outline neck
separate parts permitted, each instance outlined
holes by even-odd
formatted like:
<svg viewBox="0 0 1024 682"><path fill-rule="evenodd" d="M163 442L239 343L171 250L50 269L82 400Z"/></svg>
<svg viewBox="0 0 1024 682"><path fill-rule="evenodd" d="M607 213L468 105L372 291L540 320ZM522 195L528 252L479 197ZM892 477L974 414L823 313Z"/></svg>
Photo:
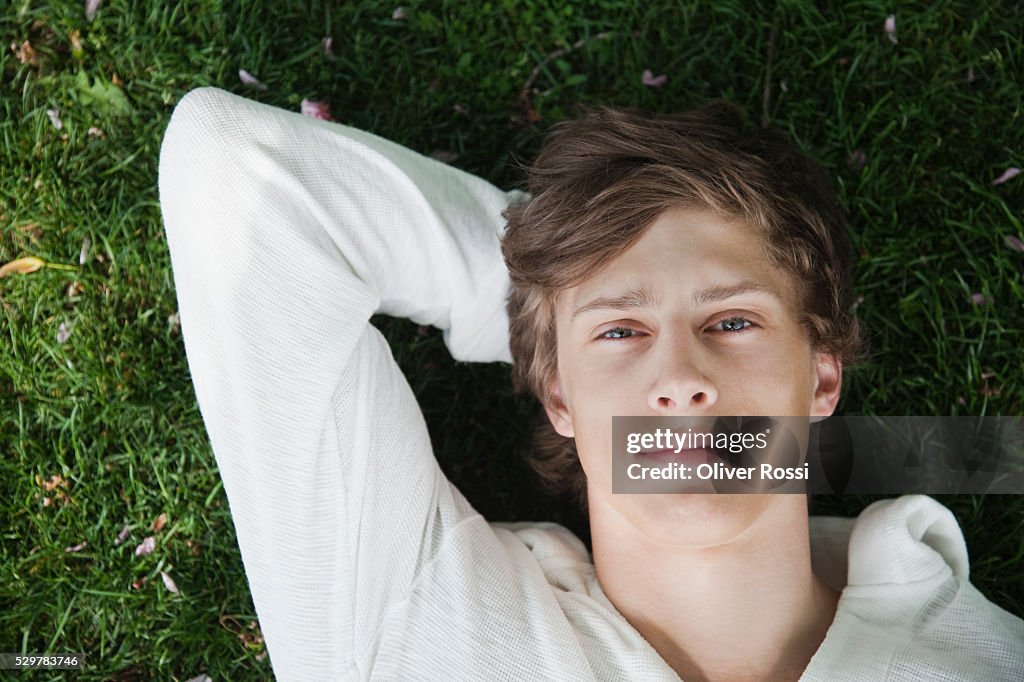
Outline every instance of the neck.
<svg viewBox="0 0 1024 682"><path fill-rule="evenodd" d="M797 680L823 640L834 616L839 594L812 573L806 500L804 495L775 495L758 519L737 538L716 546L671 546L636 531L625 519L595 496L590 512L595 567L602 589L614 605L686 682L726 680Z"/></svg>

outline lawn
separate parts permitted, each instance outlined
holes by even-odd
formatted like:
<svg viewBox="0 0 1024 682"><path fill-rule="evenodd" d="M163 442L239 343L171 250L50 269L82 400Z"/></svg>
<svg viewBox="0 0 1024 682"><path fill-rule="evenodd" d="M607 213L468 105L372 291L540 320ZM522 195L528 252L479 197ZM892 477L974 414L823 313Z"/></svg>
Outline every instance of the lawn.
<svg viewBox="0 0 1024 682"><path fill-rule="evenodd" d="M0 14L0 145L0 264L31 256L38 270L0 279L0 652L83 652L87 664L74 680L266 679L272 676L239 554L227 502L197 407L176 316L177 306L156 189L157 160L163 132L175 104L192 88L209 84L296 112L305 100L324 103L335 120L377 133L510 188L524 180L514 161L532 159L547 128L585 103L630 105L668 113L716 96L742 103L754 120L782 127L827 167L846 206L857 251L858 315L871 332L872 357L848 374L839 413L890 415L1021 415L1024 408L1024 179L1005 172L1024 163L1024 4L1016 2L853 3L763 2L594 2L530 1L377 3L373 2L140 2L104 0L90 19L84 2L14 2ZM522 458L488 455L526 449L535 402L511 392L508 366L454 363L437 330L376 316L424 410L441 467L481 513L491 520L556 520L585 535L581 513L540 491ZM966 535L974 584L997 605L1024 617L1024 496L938 496L956 515ZM816 497L815 513L855 515L874 497ZM53 671L25 675L25 679L61 679Z"/></svg>

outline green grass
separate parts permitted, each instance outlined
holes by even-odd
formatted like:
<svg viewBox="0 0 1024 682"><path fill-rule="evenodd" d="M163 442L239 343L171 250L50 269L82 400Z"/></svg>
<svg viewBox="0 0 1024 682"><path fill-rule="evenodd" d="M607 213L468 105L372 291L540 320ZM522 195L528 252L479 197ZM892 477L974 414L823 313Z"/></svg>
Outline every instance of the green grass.
<svg viewBox="0 0 1024 682"><path fill-rule="evenodd" d="M995 187L990 182L1008 167L1023 165L1024 7L1019 2L899 4L895 46L881 28L893 4L867 1L821 9L799 2L648 2L644 13L625 0L602 0L584 11L566 1L408 2L405 20L394 20L389 2L104 2L90 24L80 2L31 3L17 0L0 15L0 112L0 263L28 255L62 266L0 281L0 651L86 651L88 670L74 675L81 680L187 679L206 671L215 679L270 678L229 513L195 401L179 331L169 321L176 303L156 193L157 158L163 131L175 103L194 86L213 85L294 111L303 98L328 100L336 118L423 151L457 152L454 164L508 188L522 181L511 161L532 158L546 128L585 101L672 111L721 95L788 131L829 169L847 206L857 249L859 314L872 333L871 362L850 374L840 412L871 414L1019 414L1023 413L1024 255L1005 246L1007 234L1023 238L1024 176ZM510 392L507 366L455 364L434 329L422 336L409 322L375 316L422 403L442 467L479 510L493 520L553 519L585 534L582 517L564 502L540 494L521 458L535 404ZM946 496L965 532L972 560L972 580L987 597L1016 615L1024 615L1024 497ZM115 73L130 111L122 114L80 88L82 74L94 79L102 96ZM873 497L816 498L817 512L854 515ZM67 481L66 498L44 507L39 482L57 474ZM531 124L518 95L539 64L529 101L540 119ZM41 62L23 64L8 46L29 40ZM660 90L642 85L639 75L645 68L669 78ZM264 93L240 84L242 67L270 86ZM135 558L133 549L149 534L159 540L153 554ZM45 112L57 107L65 128L57 131ZM163 587L160 571L175 578L180 596ZM326 35L334 36L334 59L319 49ZM77 261L85 237L93 244L84 266ZM156 534L149 528L162 512L170 522ZM867 159L862 168L847 162L858 149ZM548 61L548 54L579 42L580 47ZM71 331L65 343L55 336L62 321ZM992 303L972 305L971 293L983 293ZM764 97L769 50L771 79ZM124 525L129 538L114 545Z"/></svg>

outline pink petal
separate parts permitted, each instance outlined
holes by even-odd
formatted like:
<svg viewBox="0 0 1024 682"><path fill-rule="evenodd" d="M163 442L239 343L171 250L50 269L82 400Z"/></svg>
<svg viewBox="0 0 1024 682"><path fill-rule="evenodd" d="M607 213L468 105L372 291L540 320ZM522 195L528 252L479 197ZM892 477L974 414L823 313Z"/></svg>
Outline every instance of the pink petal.
<svg viewBox="0 0 1024 682"><path fill-rule="evenodd" d="M211 678L205 674L201 674L186 681L189 682L212 682Z"/></svg>
<svg viewBox="0 0 1024 682"><path fill-rule="evenodd" d="M155 539L151 536L147 536L142 543L138 545L135 551L135 556L144 556L152 553L155 549Z"/></svg>
<svg viewBox="0 0 1024 682"><path fill-rule="evenodd" d="M57 109L47 109L47 114L51 121L54 127L59 130L63 128L63 124Z"/></svg>
<svg viewBox="0 0 1024 682"><path fill-rule="evenodd" d="M884 29L887 36L891 43L897 44L898 40L896 36L896 23L894 15L889 15L886 19L884 25Z"/></svg>
<svg viewBox="0 0 1024 682"><path fill-rule="evenodd" d="M97 136L102 138L106 136L102 129L98 127L93 126L88 129L87 133L87 137L92 137Z"/></svg>
<svg viewBox="0 0 1024 682"><path fill-rule="evenodd" d="M178 588L174 582L169 575L165 572L161 570L161 576L166 587L169 591L175 594L180 594Z"/></svg>
<svg viewBox="0 0 1024 682"><path fill-rule="evenodd" d="M88 544L87 541L83 541L83 542L77 545L70 547L65 547L65 552L68 553L77 552L81 550Z"/></svg>
<svg viewBox="0 0 1024 682"><path fill-rule="evenodd" d="M394 20L405 20L407 17L406 12L404 7L398 7L393 11L392 18Z"/></svg>
<svg viewBox="0 0 1024 682"><path fill-rule="evenodd" d="M120 532L114 542L115 546L119 546L127 537L129 533L129 527L127 524Z"/></svg>
<svg viewBox="0 0 1024 682"><path fill-rule="evenodd" d="M261 82L247 71L243 69L239 69L239 77L243 83L261 91L266 91L269 87Z"/></svg>
<svg viewBox="0 0 1024 682"><path fill-rule="evenodd" d="M1006 170L996 179L991 183L994 185L1002 184L1019 175L1021 171L1019 167L1011 167Z"/></svg>
<svg viewBox="0 0 1024 682"><path fill-rule="evenodd" d="M304 98L301 103L301 113L310 117L330 121L334 120L330 113L328 102L315 102Z"/></svg>
<svg viewBox="0 0 1024 682"><path fill-rule="evenodd" d="M971 300L973 304L977 305L981 305L991 303L991 300L985 295L979 292L971 294Z"/></svg>
<svg viewBox="0 0 1024 682"><path fill-rule="evenodd" d="M660 75L655 77L650 69L645 69L642 75L642 80L643 84L652 87L661 88L667 81L667 75Z"/></svg>
<svg viewBox="0 0 1024 682"><path fill-rule="evenodd" d="M66 326L66 325L63 321L59 326L56 336L57 342L63 344L69 339L70 333Z"/></svg>
<svg viewBox="0 0 1024 682"><path fill-rule="evenodd" d="M85 15L88 21L92 22L97 11L99 7L101 0L87 0L85 6Z"/></svg>
<svg viewBox="0 0 1024 682"><path fill-rule="evenodd" d="M333 55L332 47L333 37L324 37L322 41L322 48L324 53L328 55Z"/></svg>
<svg viewBox="0 0 1024 682"><path fill-rule="evenodd" d="M1006 245L1010 248L1019 252L1024 253L1024 243L1017 237L1013 235L1007 235L1004 239Z"/></svg>

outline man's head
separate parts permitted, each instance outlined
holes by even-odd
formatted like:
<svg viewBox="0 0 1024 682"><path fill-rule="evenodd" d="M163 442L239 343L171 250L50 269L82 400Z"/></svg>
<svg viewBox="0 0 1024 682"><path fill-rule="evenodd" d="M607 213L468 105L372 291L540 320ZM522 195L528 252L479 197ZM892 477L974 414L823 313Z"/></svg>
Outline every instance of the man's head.
<svg viewBox="0 0 1024 682"><path fill-rule="evenodd" d="M766 129L744 132L740 110L719 101L681 115L656 117L629 110L597 109L554 127L528 176L531 202L510 207L502 248L513 286L508 303L514 386L537 396L547 413L537 428L534 467L551 489L572 491L585 501L588 475L595 476L599 451L609 448L612 415L774 414L830 414L838 397L841 368L857 360L862 340L851 307L852 254L842 213L824 169L796 149L782 131ZM594 298L627 295L633 299L630 308L577 310ZM610 464L611 450L599 453Z"/></svg>

